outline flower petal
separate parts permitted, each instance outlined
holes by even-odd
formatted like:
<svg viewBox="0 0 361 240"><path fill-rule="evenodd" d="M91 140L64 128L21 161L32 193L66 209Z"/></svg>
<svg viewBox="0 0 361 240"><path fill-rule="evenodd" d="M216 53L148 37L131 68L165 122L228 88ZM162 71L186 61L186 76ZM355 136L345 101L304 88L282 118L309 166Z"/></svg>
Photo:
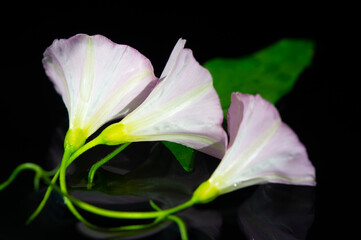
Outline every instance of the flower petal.
<svg viewBox="0 0 361 240"><path fill-rule="evenodd" d="M88 136L94 132L102 125L120 115L131 111L148 95L156 80L150 61L136 50L128 46L115 44L108 39L100 35L90 36L83 34L79 34L67 39L55 40L51 46L44 52L43 64L47 74L54 84L57 91L62 97L69 114L70 128L80 128L86 130Z"/></svg>
<svg viewBox="0 0 361 240"><path fill-rule="evenodd" d="M213 156L221 158L224 154L227 138L227 136L221 125L223 120L223 116L218 96L212 84L212 78L209 72L198 63L194 58L191 49L182 49L186 41L181 39L177 43L163 72L161 77L161 81L154 89L145 101L135 110L121 121L126 130L129 141L150 141L163 140L175 142L197 149Z"/></svg>
<svg viewBox="0 0 361 240"><path fill-rule="evenodd" d="M315 185L315 170L308 158L307 153L305 148L296 135L286 124L282 123L281 119L275 107L270 103L260 97L260 95L255 96L246 94L236 93L232 93L231 104L228 113L228 127L230 135L230 145L223 159L209 180L210 183L215 186L223 193L254 184L269 182L278 183L304 185Z"/></svg>

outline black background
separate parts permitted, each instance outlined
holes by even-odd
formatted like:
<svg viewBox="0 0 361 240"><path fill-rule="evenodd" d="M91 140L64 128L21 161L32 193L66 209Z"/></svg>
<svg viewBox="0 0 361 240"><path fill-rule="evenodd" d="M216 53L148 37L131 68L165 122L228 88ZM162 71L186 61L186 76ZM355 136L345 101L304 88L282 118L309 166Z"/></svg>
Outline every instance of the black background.
<svg viewBox="0 0 361 240"><path fill-rule="evenodd" d="M197 60L202 63L214 57L237 57L249 54L265 47L284 37L313 39L316 44L316 51L313 63L300 77L293 90L281 99L277 105L284 121L293 128L307 148L311 159L317 170L317 182L315 208L315 220L306 239L329 239L325 236L334 236L338 233L345 237L346 232L342 231L341 223L349 220L341 218L338 214L343 212L337 202L344 197L341 184L335 172L340 155L336 152L329 154L336 145L333 140L342 135L350 122L340 117L341 112L347 112L341 108L346 93L329 74L332 69L329 57L338 51L331 47L330 39L338 33L333 31L337 24L324 13L324 9L311 5L284 6L286 10L260 12L257 7L229 6L211 10L195 9L191 6L180 6L177 2L172 10L160 8L156 11L117 4L88 7L78 7L70 6L60 9L53 7L16 6L2 9L10 15L2 20L2 57L1 70L3 74L1 81L1 118L4 122L1 126L1 135L5 143L0 147L2 152L0 181L5 180L17 165L26 161L31 161L45 167L49 166L45 161L51 137L59 123L68 117L62 101L45 75L41 62L43 52L56 38L67 38L78 33L101 34L115 42L129 45L135 48L151 60L157 76L159 76L176 41L181 37L187 39L187 47L192 49ZM21 224L31 211L21 198L32 191L32 174L24 174L5 191L0 193L1 215L1 223L13 218L12 224ZM330 29L334 33L329 35ZM16 226L12 226L16 232Z"/></svg>

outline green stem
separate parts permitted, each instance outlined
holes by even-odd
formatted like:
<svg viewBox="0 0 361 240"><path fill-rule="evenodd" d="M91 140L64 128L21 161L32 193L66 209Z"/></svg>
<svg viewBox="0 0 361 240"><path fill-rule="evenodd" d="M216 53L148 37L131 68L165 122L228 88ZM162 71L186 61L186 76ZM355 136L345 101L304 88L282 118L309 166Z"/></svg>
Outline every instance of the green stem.
<svg viewBox="0 0 361 240"><path fill-rule="evenodd" d="M194 198L180 205L170 209L162 210L153 203L152 205L156 208L157 212L121 212L104 209L97 207L81 201L68 194L66 190L66 185L63 183L63 189L65 186L65 191L55 185L56 179L60 173L61 182L65 180L61 176L65 168L61 166L60 171L58 171L51 181L45 171L37 165L32 163L25 163L20 165L14 170L9 179L0 185L0 190L6 188L16 177L22 170L35 170L36 176L40 177L55 190L65 198L68 207L73 214L88 227L92 228L99 231L125 231L138 230L152 227L167 219L174 221L178 224L182 238L182 240L188 240L185 223L178 217L170 215L172 214L185 209L196 203ZM108 217L115 218L138 219L143 219L156 218L152 223L141 225L133 225L109 228L104 228L91 224L80 215L71 203L71 200L76 205L81 208L96 214ZM63 159L66 165L68 153L65 153Z"/></svg>
<svg viewBox="0 0 361 240"><path fill-rule="evenodd" d="M8 186L17 176L20 173L25 170L33 170L36 174L36 176L38 176L44 180L51 188L47 188L50 189L54 189L60 194L67 197L72 200L75 198L71 196L62 192L55 184L56 180L59 175L60 171L58 171L51 181L48 177L48 175L53 175L50 173L48 173L44 171L41 167L33 163L24 163L20 165L12 172L12 173L8 179L8 180L1 184L0 185L0 190L2 190ZM148 224L140 225L133 225L117 227L107 228L100 227L92 224L86 221L84 222L86 226L94 229L100 231L125 231L138 230L151 227L154 226L159 223L158 219L157 219L153 222Z"/></svg>
<svg viewBox="0 0 361 240"><path fill-rule="evenodd" d="M101 142L100 138L96 138L94 139L83 146L71 156L71 152L67 149L65 147L64 155L62 161L62 162L60 169L60 180L59 178L60 188L61 192L67 194L66 179L65 181L66 175L66 169L76 158L89 149L101 143ZM68 208L78 220L83 222L84 224L88 225L92 225L84 218L81 215L76 209L70 200L69 202L65 196L64 198L65 204L66 204ZM122 150L127 146L131 143L129 143L124 146L119 148ZM118 154L121 151L117 151ZM74 198L72 198L73 200L74 202Z"/></svg>
<svg viewBox="0 0 361 240"><path fill-rule="evenodd" d="M171 215L185 209L197 203L197 199L193 198L186 202L178 206L169 209L163 210L158 209L154 212L123 212L110 210L97 207L77 199L68 194L66 184L66 169L76 158L89 149L99 144L99 142L96 138L86 144L73 154L69 149L65 149L60 168L55 174L52 180L48 178L42 168L34 164L29 163L21 164L16 168L7 181L0 185L0 190L6 188L16 177L20 172L26 169L30 169L35 171L37 177L41 177L50 185L42 201L36 210L28 220L27 223L31 222L41 211L50 195L53 188L62 195L68 208L78 220L83 222L87 226L91 228L100 230L105 229L89 223L85 218L84 219L74 206L73 203L78 207L91 213L110 218L131 219L156 219L153 223L141 225L124 226L116 228L107 228L106 230L118 231L121 230L137 230L151 227L157 224L161 221L168 219L176 222L180 229L182 240L188 239L185 224L181 219ZM118 148L112 153L102 160L100 166L113 157L131 143L127 143ZM59 176L60 189L54 184ZM93 173L99 167L94 167Z"/></svg>
<svg viewBox="0 0 361 240"><path fill-rule="evenodd" d="M41 172L42 174L40 175L44 180L52 188L56 190L67 199L71 201L65 201L71 209L75 209L71 202L72 202L77 206L82 209L98 215L111 218L124 219L142 219L163 218L174 213L181 211L195 204L196 202L194 198L192 198L188 201L175 207L168 209L159 211L147 212L126 212L116 211L100 208L77 199L73 197L67 193L66 185L64 175L62 178L60 169L61 185L60 189L54 184L54 180L58 175L57 173L52 180L43 174L44 171L38 166L34 164L30 163L25 163L20 165L14 170L9 179L0 185L0 190L1 190L8 186L16 177L20 172L26 169L30 169L36 172ZM64 167L60 167L63 169L63 175L64 173ZM63 159L66 160L66 155Z"/></svg>
<svg viewBox="0 0 361 240"><path fill-rule="evenodd" d="M44 172L39 166L31 163L23 163L15 168L15 169L7 180L1 184L0 185L0 191L4 189L13 182L18 174L24 170L30 169L36 172L37 173L40 171Z"/></svg>
<svg viewBox="0 0 361 240"><path fill-rule="evenodd" d="M178 225L180 231L181 239L184 240L188 240L188 237L187 230L186 226L184 222L181 218L178 217L173 215L170 215L166 218L173 221Z"/></svg>
<svg viewBox="0 0 361 240"><path fill-rule="evenodd" d="M88 150L98 145L102 144L101 139L97 137L95 138L84 145L74 152L70 157L67 162L66 167L67 167L76 159L82 154Z"/></svg>
<svg viewBox="0 0 361 240"><path fill-rule="evenodd" d="M194 205L194 201L192 199L176 207L160 211L146 212L123 212L110 210L97 207L84 202L77 200L73 203L84 210L91 212L98 215L111 218L130 219L142 219L163 218L174 213L185 209L193 205Z"/></svg>
<svg viewBox="0 0 361 240"><path fill-rule="evenodd" d="M61 163L60 170L60 179L59 177L60 188L62 192L67 193L66 182L66 175L67 163L69 160L72 153L67 149L65 149ZM64 198L65 202L67 201L66 198Z"/></svg>
<svg viewBox="0 0 361 240"><path fill-rule="evenodd" d="M53 186L49 185L45 194L41 202L31 216L27 219L26 224L27 225L29 225L38 215L41 212L45 205L48 199L49 198L52 191L52 187ZM58 169L56 173L52 179L51 182L51 184L55 184L55 183L57 180L60 173L60 169Z"/></svg>
<svg viewBox="0 0 361 240"><path fill-rule="evenodd" d="M102 159L94 164L91 168L88 175L88 189L90 189L93 182L94 177L95 173L97 170L99 168L113 158L119 153L124 150L127 146L129 146L131 142L129 142L124 144L119 147Z"/></svg>
<svg viewBox="0 0 361 240"><path fill-rule="evenodd" d="M49 186L41 202L33 213L28 219L25 224L30 224L39 214L41 212L50 196L53 189L52 190L52 185L53 183L54 185L57 180L60 174L60 167L55 173L50 185ZM71 155L69 159L66 163L66 167L67 167L78 157L83 153L101 143L100 142L97 138L96 138L84 145ZM51 173L52 176L54 173Z"/></svg>
<svg viewBox="0 0 361 240"><path fill-rule="evenodd" d="M87 221L76 209L73 205L72 203L67 197L68 194L66 184L66 169L69 164L68 163L70 159L72 152L67 149L66 147L64 153L60 168L59 182L60 186L60 192L63 193L64 201L68 208L78 220L82 222L88 226L94 227L96 226L92 224Z"/></svg>

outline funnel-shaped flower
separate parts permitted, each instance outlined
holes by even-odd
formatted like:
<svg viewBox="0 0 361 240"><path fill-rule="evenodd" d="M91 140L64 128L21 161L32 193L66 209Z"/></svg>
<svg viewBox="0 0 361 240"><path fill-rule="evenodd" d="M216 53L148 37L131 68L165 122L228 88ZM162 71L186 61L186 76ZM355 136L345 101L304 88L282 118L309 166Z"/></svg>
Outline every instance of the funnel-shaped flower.
<svg viewBox="0 0 361 240"><path fill-rule="evenodd" d="M226 134L221 125L223 120L223 116L219 98L213 86L212 78L209 72L196 61L190 49L184 49L185 40L180 39L174 48L161 76L160 81L145 101L136 109L117 124L112 125L105 129L101 135L103 143L108 144L118 144L126 142L149 141L158 141L162 140L174 142L182 144L204 152L216 157L221 158L224 153L227 139Z"/></svg>
<svg viewBox="0 0 361 240"><path fill-rule="evenodd" d="M210 178L197 189L195 193L196 197L201 202L206 202L211 200L218 195L251 185L268 182L277 183L315 186L315 170L308 158L306 150L296 135L287 125L282 122L278 112L272 104L263 99L258 95L255 96L246 94L237 93L233 93L231 99L231 105L228 111L228 130L230 138L230 144L221 162Z"/></svg>
<svg viewBox="0 0 361 240"><path fill-rule="evenodd" d="M51 46L44 53L43 63L46 73L54 84L57 91L62 97L68 111L69 117L69 131L73 136L67 136L68 141L83 142L89 136L105 123L117 117L125 114L131 111L141 103L150 92L156 80L150 61L136 50L126 45L119 45L100 35L90 36L83 34L79 34L67 39L55 40Z"/></svg>

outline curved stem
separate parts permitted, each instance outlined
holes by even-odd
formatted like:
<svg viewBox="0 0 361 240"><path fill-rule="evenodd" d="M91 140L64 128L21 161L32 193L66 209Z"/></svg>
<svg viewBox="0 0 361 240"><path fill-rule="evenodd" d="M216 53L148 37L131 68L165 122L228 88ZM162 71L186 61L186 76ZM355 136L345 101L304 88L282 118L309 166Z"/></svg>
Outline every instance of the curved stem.
<svg viewBox="0 0 361 240"><path fill-rule="evenodd" d="M66 184L64 184L65 178L62 179L62 187L59 188L54 184L54 180L58 174L56 174L52 180L47 177L41 167L38 166L32 163L25 163L20 165L14 170L9 179L0 185L0 190L1 190L8 186L16 177L21 171L28 169L34 170L36 173L41 172L40 176L44 179L43 180L67 199L71 201L66 201L71 207L69 208L75 209L72 204L73 203L78 207L89 212L102 216L111 218L130 219L144 219L159 218L163 218L174 213L181 211L195 204L196 202L194 198L192 198L188 201L175 207L168 209L159 211L147 212L129 212L115 211L101 208L87 203L77 199L68 194L66 188ZM62 188L66 191L64 191L60 188Z"/></svg>
<svg viewBox="0 0 361 240"><path fill-rule="evenodd" d="M82 209L95 214L106 217L120 219L145 219L160 218L164 218L167 216L172 214L183 210L195 204L194 200L192 199L182 204L172 208L160 211L146 212L129 212L115 211L102 208L92 205L74 198L71 198L71 201L77 206Z"/></svg>
<svg viewBox="0 0 361 240"><path fill-rule="evenodd" d="M125 148L131 144L131 142L127 142L129 143L125 143L119 147L102 159L94 164L91 168L88 175L88 189L91 188L91 185L93 182L94 177L95 173L97 170L99 168L113 158L119 153L125 149Z"/></svg>
<svg viewBox="0 0 361 240"><path fill-rule="evenodd" d="M60 188L62 192L67 193L66 182L66 175L67 163L71 155L71 152L67 149L65 149L61 163L60 170L59 178ZM65 202L67 202L66 196L64 199Z"/></svg>
<svg viewBox="0 0 361 240"><path fill-rule="evenodd" d="M48 199L49 198L52 191L52 187L53 186L49 185L45 194L42 200L36 209L28 219L27 218L26 225L27 225L31 223L38 215L41 212L45 205ZM60 169L58 169L56 173L52 179L51 182L51 184L55 184L55 183L57 180L60 173Z"/></svg>
<svg viewBox="0 0 361 240"><path fill-rule="evenodd" d="M82 146L71 155L68 161L66 166L68 167L73 161L85 152L90 149L98 145L102 144L102 142L100 138L96 137L87 143Z"/></svg>
<svg viewBox="0 0 361 240"><path fill-rule="evenodd" d="M90 223L76 210L71 201L69 201L67 196L68 194L66 184L66 169L69 164L68 163L70 159L71 154L72 154L70 150L66 148L65 149L63 157L60 168L59 180L60 188L60 192L64 193L63 198L64 196L64 201L68 208L78 220L82 222L88 226L94 227L96 226Z"/></svg>
<svg viewBox="0 0 361 240"><path fill-rule="evenodd" d="M87 226L96 229L102 229L97 226L90 223L80 215L74 206L73 203L78 207L91 213L110 218L131 219L155 219L154 223L142 225L125 226L113 229L113 230L138 229L146 228L154 225L165 219L176 221L180 227L182 236L186 236L185 225L180 219L173 216L169 218L172 214L185 209L195 204L197 201L193 198L186 202L170 209L153 211L154 212L126 212L116 211L100 208L77 199L68 194L66 184L66 168L80 155L87 150L99 144L95 139L86 144L73 154L67 149L65 150L60 168L51 181L46 175L44 170L40 167L31 163L25 163L18 166L11 175L8 180L0 185L0 190L6 188L16 177L20 172L26 169L30 169L35 171L38 177L43 178L45 182L49 184L49 187L45 195L43 200L37 209L29 219L28 222L30 222L36 217L43 207L53 188L62 195L68 208L78 220L82 221ZM60 189L54 184L59 176ZM182 237L182 239L188 239L183 237Z"/></svg>
<svg viewBox="0 0 361 240"><path fill-rule="evenodd" d="M13 182L18 174L24 170L30 169L36 172L37 174L40 170L43 171L39 166L31 163L23 163L15 168L15 169L7 180L1 184L0 185L0 191L4 189Z"/></svg>
<svg viewBox="0 0 361 240"><path fill-rule="evenodd" d="M70 199L74 200L74 197L71 196L62 192L61 191L55 184L57 178L60 172L61 171L58 171L51 181L47 176L52 174L47 174L41 167L33 163L24 163L20 165L12 172L12 173L8 179L8 180L1 184L0 185L0 190L2 190L8 186L15 179L18 174L25 170L33 170L36 174L36 176L38 176L44 180L51 188L48 188L48 189L50 193L52 189L54 189L59 193L64 196L68 197ZM123 231L138 230L151 227L159 223L158 219L155 219L155 221L151 223L142 225L133 225L117 227L107 228L100 227L92 224L86 221L83 221L86 226L100 231ZM29 218L28 222L29 221L30 221L34 218Z"/></svg>
<svg viewBox="0 0 361 240"><path fill-rule="evenodd" d="M60 174L60 168L57 168L55 173L51 172L50 173L51 175L55 174L52 179L51 182L53 184L50 184L41 202L33 213L28 219L25 224L30 224L39 214L41 212L50 196L53 189L52 186L57 181ZM67 167L78 157L83 153L101 143L100 142L97 138L96 138L79 148L76 152L71 155L69 159L66 163L66 167Z"/></svg>
<svg viewBox="0 0 361 240"><path fill-rule="evenodd" d="M186 226L184 222L181 218L178 217L173 215L170 215L166 218L173 221L178 225L180 231L181 239L184 240L188 240L188 237L187 230Z"/></svg>
<svg viewBox="0 0 361 240"><path fill-rule="evenodd" d="M60 180L59 178L60 188L61 192L67 194L66 179L65 181L66 175L66 168L79 156L86 151L95 146L101 143L101 142L100 138L96 138L86 144L79 149L72 156L70 150L65 148L65 149L60 170ZM65 203L70 211L71 211L76 218L87 225L92 225L84 218L81 215L76 209L73 205L71 201L68 201L66 197L64 199ZM123 150L124 148L130 144L130 143L126 144L124 145L126 146L121 146L119 149ZM113 157L121 151L116 151L115 150L116 154L110 154L112 158ZM108 159L107 156L106 159ZM74 197L73 200L74 202Z"/></svg>
<svg viewBox="0 0 361 240"><path fill-rule="evenodd" d="M36 176L41 178L55 190L61 194L66 200L67 206L74 215L88 227L101 231L128 231L144 229L152 227L167 219L174 221L177 223L180 229L182 240L188 240L185 223L178 217L170 215L172 214L185 209L196 203L195 199L193 198L186 202L178 206L166 210L162 210L151 201L151 205L156 209L156 212L122 212L103 209L81 201L68 194L66 190L66 185L63 185L63 189L65 186L65 191L55 185L56 179L59 174L62 179L61 182L65 180L62 176L64 169L62 166L52 180L49 179L45 171L38 165L31 163L25 163L18 166L4 183L0 184L0 191L6 187L15 179L18 174L24 170L33 170L36 174ZM108 217L115 218L137 219L141 219L156 218L152 223L140 225L133 225L109 228L105 228L92 224L83 218L77 211L72 204L71 201L76 205L81 208L96 214ZM68 153L65 153L63 158L64 164L62 165L66 165Z"/></svg>
<svg viewBox="0 0 361 240"><path fill-rule="evenodd" d="M159 211L147 212L129 212L109 210L95 206L77 199L68 194L64 187L64 183L61 183L61 187L59 192L71 201L66 201L67 205L72 207L70 208L74 209L73 204L82 209L92 213L98 215L105 217L120 219L147 219L158 218L162 219L169 215L183 210L195 204L196 202L194 198L192 198L188 201L175 207L168 209Z"/></svg>

